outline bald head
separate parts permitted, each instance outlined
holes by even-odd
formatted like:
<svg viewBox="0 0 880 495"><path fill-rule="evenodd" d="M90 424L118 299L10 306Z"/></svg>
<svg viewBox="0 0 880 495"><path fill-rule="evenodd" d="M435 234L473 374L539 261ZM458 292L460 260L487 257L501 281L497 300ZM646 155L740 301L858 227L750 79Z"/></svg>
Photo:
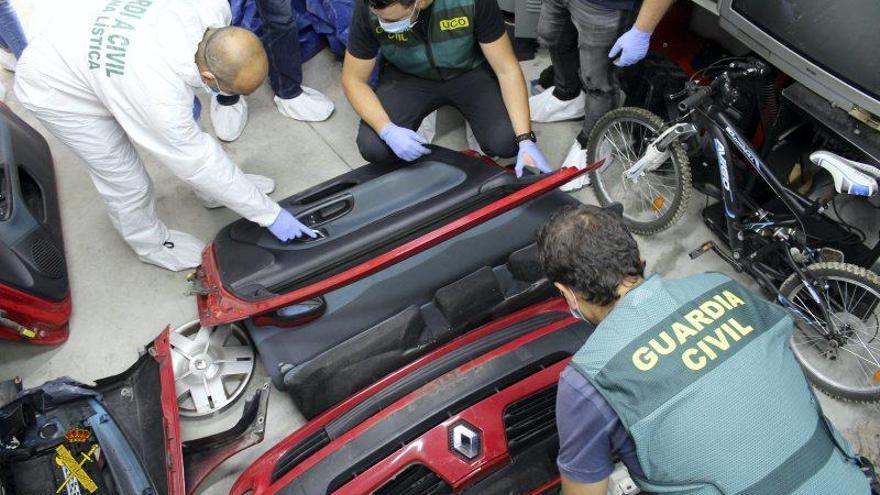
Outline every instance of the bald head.
<svg viewBox="0 0 880 495"><path fill-rule="evenodd" d="M268 72L268 59L260 39L248 30L236 27L225 27L215 30L209 30L204 37L202 47L203 62L204 67L200 67L201 76L208 81L212 87L217 86L224 92L230 92L234 94L247 95L252 93L260 86L267 76Z"/></svg>

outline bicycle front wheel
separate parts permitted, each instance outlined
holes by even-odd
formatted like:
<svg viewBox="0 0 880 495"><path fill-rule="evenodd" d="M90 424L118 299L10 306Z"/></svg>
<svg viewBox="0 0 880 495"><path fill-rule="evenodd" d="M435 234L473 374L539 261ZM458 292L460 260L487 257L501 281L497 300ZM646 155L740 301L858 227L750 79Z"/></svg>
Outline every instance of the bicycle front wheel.
<svg viewBox="0 0 880 495"><path fill-rule="evenodd" d="M632 179L625 177L625 173L646 151L651 142L663 129L664 123L658 116L644 109L632 107L624 107L609 112L597 121L590 134L587 146L588 163L604 159L604 165L590 174L600 205L606 206L617 201L624 206L624 220L628 228L635 234L649 235L667 229L679 219L687 209L691 186L691 171L687 157L680 143L672 143L670 157L657 168Z"/></svg>
<svg viewBox="0 0 880 495"><path fill-rule="evenodd" d="M852 264L824 262L811 265L806 270L817 282L819 295L831 310L826 321L820 308L807 291L802 280L794 274L779 289L793 305L801 317L795 319L796 327L791 340L791 348L807 376L820 390L833 397L850 401L871 402L880 400L880 300L880 277L868 270Z"/></svg>

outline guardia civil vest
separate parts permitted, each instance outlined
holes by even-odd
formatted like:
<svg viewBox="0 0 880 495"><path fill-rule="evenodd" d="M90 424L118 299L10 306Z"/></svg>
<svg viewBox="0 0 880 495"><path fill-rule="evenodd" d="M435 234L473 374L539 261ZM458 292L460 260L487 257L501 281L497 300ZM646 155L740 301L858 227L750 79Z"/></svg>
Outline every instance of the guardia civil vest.
<svg viewBox="0 0 880 495"><path fill-rule="evenodd" d="M794 325L783 309L754 295L722 274L704 274L667 282L655 275L622 298L571 362L610 403L633 438L646 479L637 480L644 491L696 495L870 495L867 479L851 460L851 448L827 422L788 344Z"/></svg>
<svg viewBox="0 0 880 495"><path fill-rule="evenodd" d="M371 26L380 43L383 57L401 71L415 76L437 80L449 79L479 66L486 61L474 34L474 23L475 11L474 0L435 0L430 11L421 13L418 23L427 23L429 27L427 38L417 30L394 34L384 33L374 13L370 12Z"/></svg>

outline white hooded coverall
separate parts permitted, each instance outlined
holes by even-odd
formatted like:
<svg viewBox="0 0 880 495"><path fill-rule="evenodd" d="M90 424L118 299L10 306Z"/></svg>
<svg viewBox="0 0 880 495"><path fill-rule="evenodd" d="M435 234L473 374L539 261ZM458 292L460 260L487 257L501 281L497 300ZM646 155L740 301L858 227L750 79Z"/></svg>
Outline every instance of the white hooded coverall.
<svg viewBox="0 0 880 495"><path fill-rule="evenodd" d="M15 91L21 102L57 137L87 163L93 182L107 207L112 223L142 260L176 271L198 266L203 243L188 234L169 230L158 217L150 178L131 141L157 156L175 175L189 184L200 196L216 200L246 218L265 227L275 222L281 208L253 184L225 153L216 140L200 130L192 115L194 90L205 87L195 63L195 52L207 29L228 26L232 15L227 0L78 0L53 3L56 10L42 30L34 34L17 68Z"/></svg>

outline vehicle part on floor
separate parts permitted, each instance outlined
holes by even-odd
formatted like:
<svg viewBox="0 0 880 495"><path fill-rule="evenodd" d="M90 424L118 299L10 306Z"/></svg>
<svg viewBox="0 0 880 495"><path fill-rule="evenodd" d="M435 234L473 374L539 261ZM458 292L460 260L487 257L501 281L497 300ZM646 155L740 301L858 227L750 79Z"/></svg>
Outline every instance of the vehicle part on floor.
<svg viewBox="0 0 880 495"><path fill-rule="evenodd" d="M118 375L97 380L93 387L67 378L56 379L37 387L21 391L20 383L13 382L14 397L5 382L0 387L2 397L11 400L0 402L0 493L19 494L76 493L122 493L191 495L206 475L227 458L262 439L268 387L261 387L245 408L245 415L232 430L204 439L190 441L182 448L168 330L166 329L145 351L134 365Z"/></svg>
<svg viewBox="0 0 880 495"><path fill-rule="evenodd" d="M176 394L180 416L199 417L218 413L234 403L245 391L253 373L255 365L255 355L250 338L245 330L238 324L230 324L213 327L203 327L197 319L172 331L170 335L174 368Z"/></svg>
<svg viewBox="0 0 880 495"><path fill-rule="evenodd" d="M421 493L528 494L551 493L559 485L555 460L558 442L555 424L555 386L560 372L589 335L591 327L571 317L564 299L556 298L529 307L473 330L386 376L312 420L264 454L239 477L230 493L262 495L276 493L376 494ZM480 447L466 449L468 456L456 451L455 431L470 438L457 443Z"/></svg>
<svg viewBox="0 0 880 495"><path fill-rule="evenodd" d="M487 322L558 294L541 272L536 245L532 242L535 230L555 208L573 201L559 192L551 197L543 198L524 211L500 225L493 221L474 229L468 238L455 238L386 270L326 295L330 310L320 318L293 330L272 327L258 327L249 320L246 325L256 342L265 366L282 390L288 391L306 418L311 418L389 373L447 342ZM508 251L523 243L531 243L508 255Z"/></svg>
<svg viewBox="0 0 880 495"><path fill-rule="evenodd" d="M245 402L240 420L229 430L207 437L184 442L182 446L185 469L185 478L188 494L194 493L196 489L213 470L233 454L261 442L265 435L266 420L270 390L269 384L265 383Z"/></svg>
<svg viewBox="0 0 880 495"><path fill-rule="evenodd" d="M548 176L532 176L521 179L480 159L434 146L431 154L409 165L367 165L280 202L312 227L322 231L322 238L282 243L251 222L239 221L222 230L204 253L202 266L197 270L193 283L202 324L208 326L265 314L301 301L315 298L400 262L556 189L560 185L589 170L568 169Z"/></svg>
<svg viewBox="0 0 880 495"><path fill-rule="evenodd" d="M46 140L34 129L18 117L4 104L0 102L0 318L0 339L22 340L33 344L58 345L67 339L71 305L53 161Z"/></svg>

